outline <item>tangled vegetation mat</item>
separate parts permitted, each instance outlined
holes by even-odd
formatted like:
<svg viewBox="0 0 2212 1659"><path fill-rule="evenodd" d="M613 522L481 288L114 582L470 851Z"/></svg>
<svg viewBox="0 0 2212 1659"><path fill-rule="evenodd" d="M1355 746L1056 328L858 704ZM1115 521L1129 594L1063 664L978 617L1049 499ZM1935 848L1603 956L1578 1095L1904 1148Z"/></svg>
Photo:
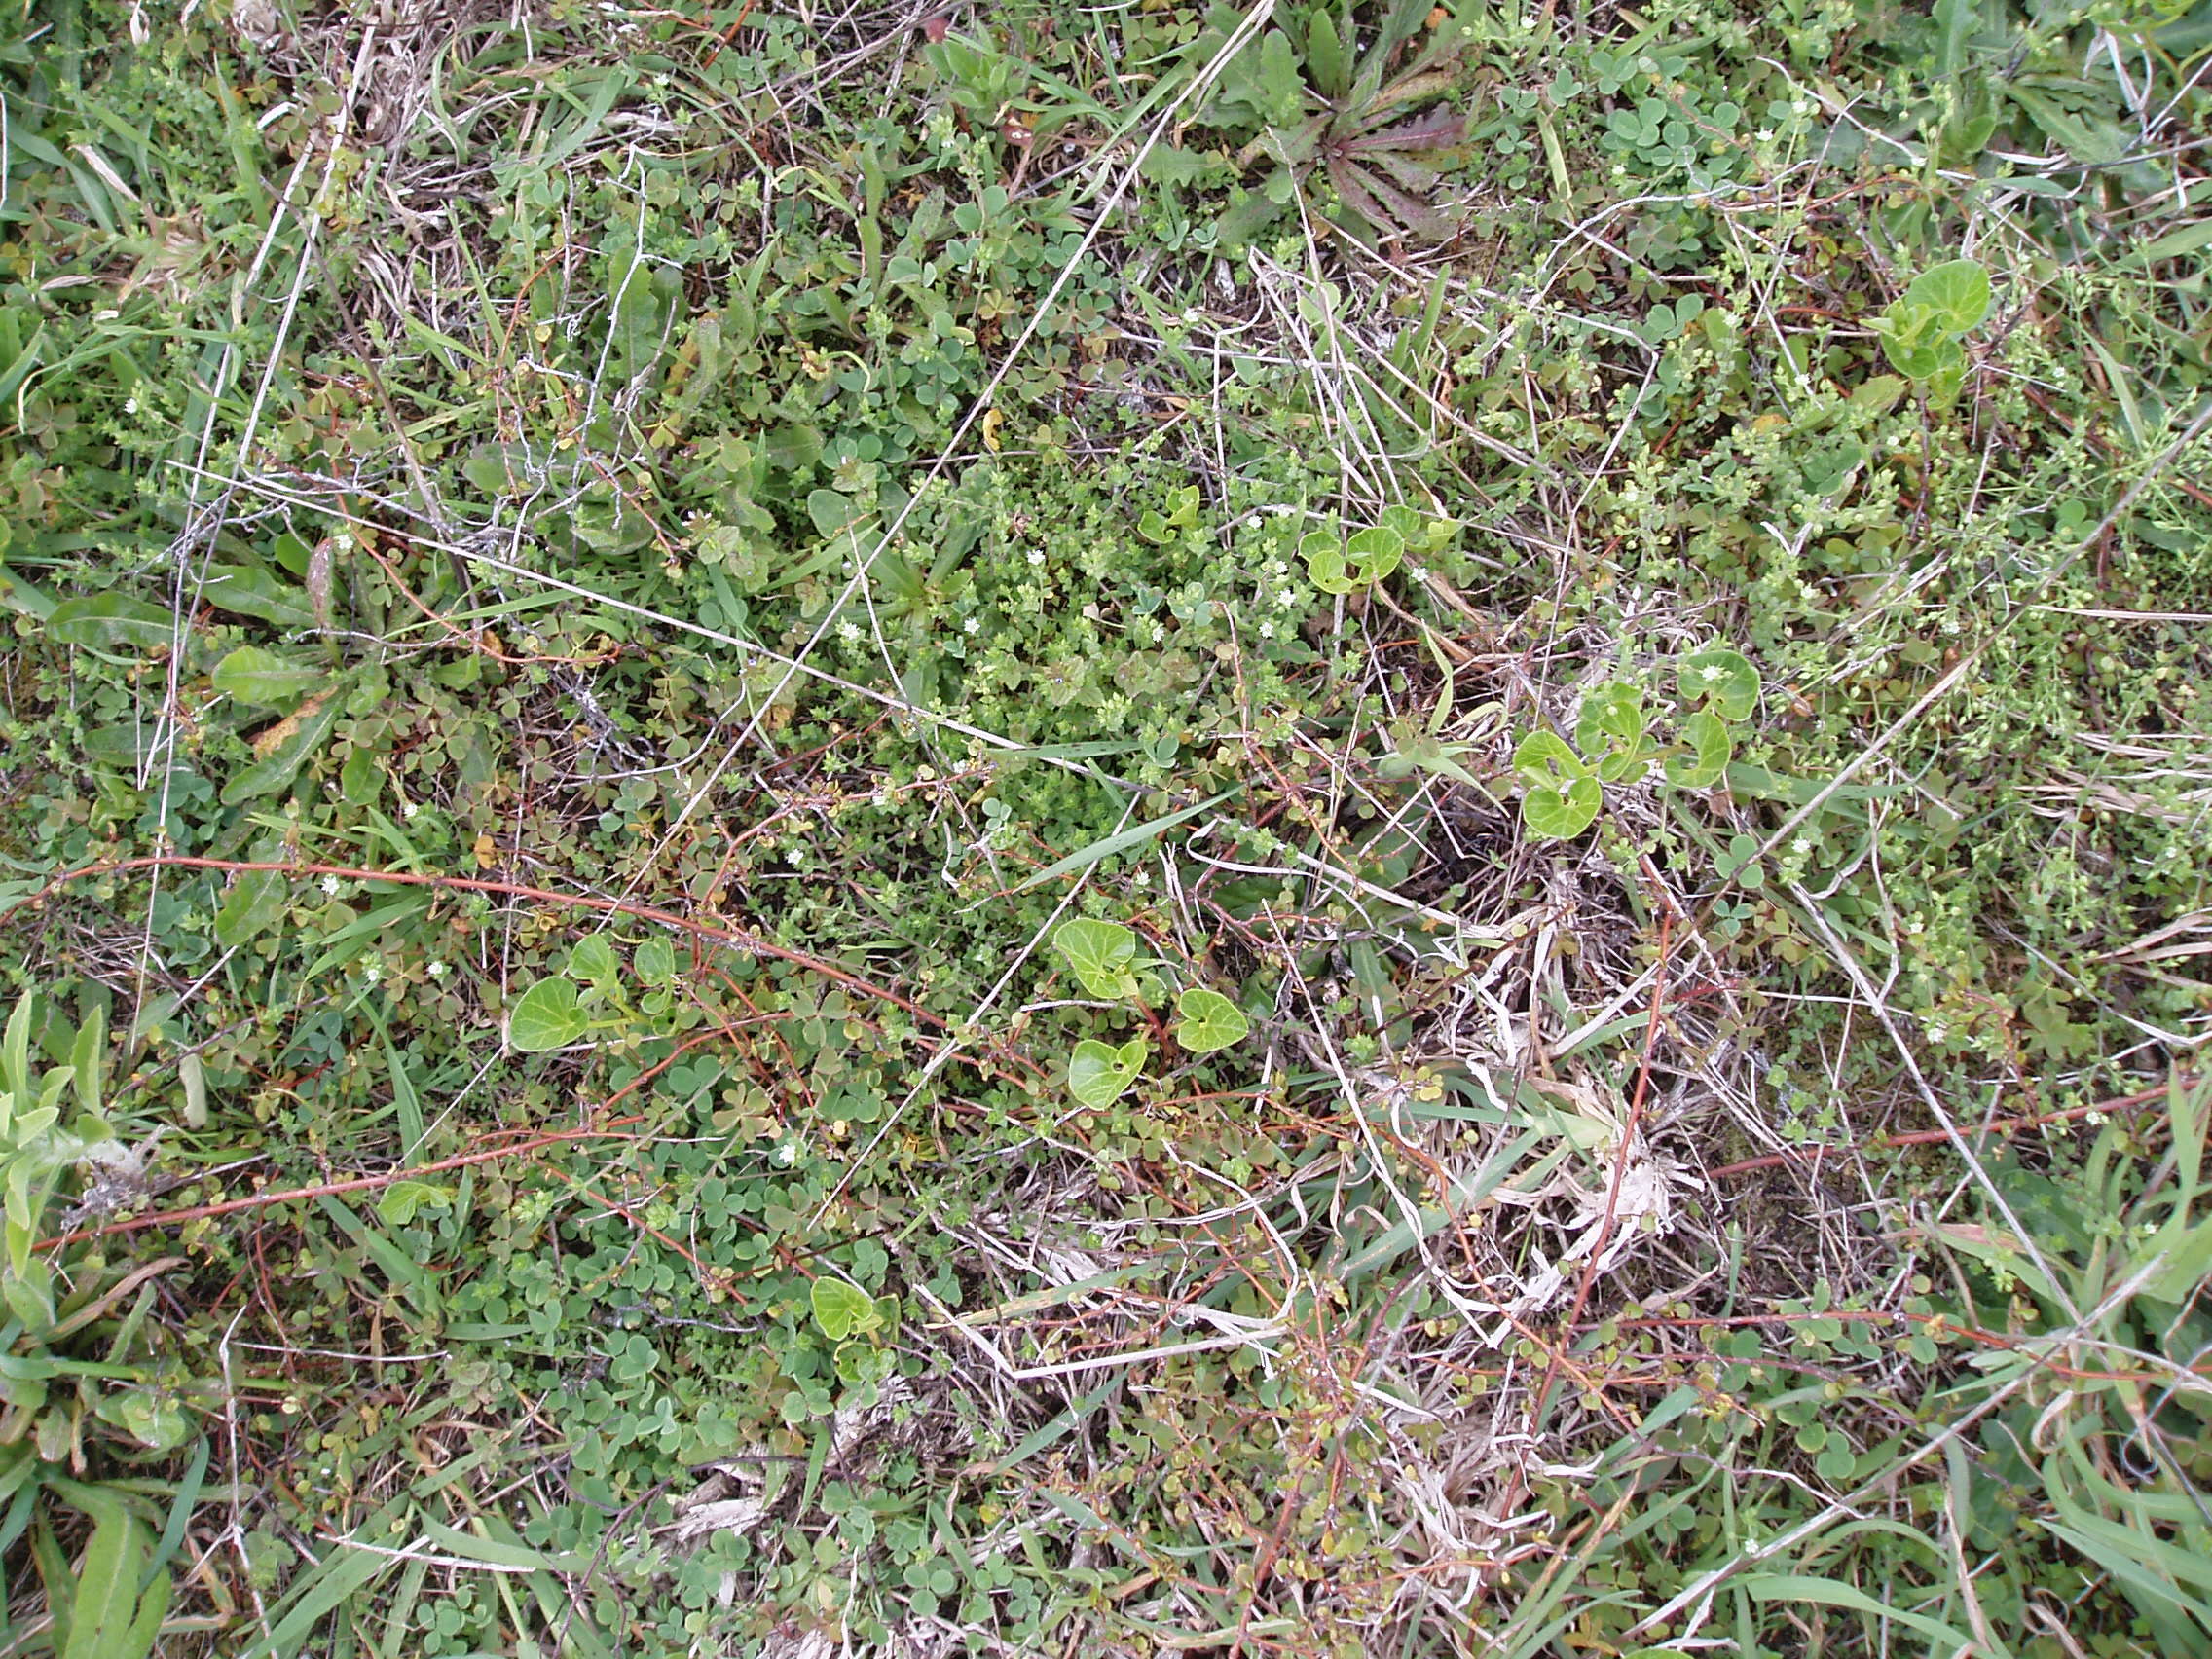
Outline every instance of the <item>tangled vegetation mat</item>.
<svg viewBox="0 0 2212 1659"><path fill-rule="evenodd" d="M2212 1035L2212 4L2204 0L1667 0L1604 3L740 0L8 0L0 23L0 1655L463 1656L1549 1656L2212 1654L2212 1229L2204 1045Z"/></svg>

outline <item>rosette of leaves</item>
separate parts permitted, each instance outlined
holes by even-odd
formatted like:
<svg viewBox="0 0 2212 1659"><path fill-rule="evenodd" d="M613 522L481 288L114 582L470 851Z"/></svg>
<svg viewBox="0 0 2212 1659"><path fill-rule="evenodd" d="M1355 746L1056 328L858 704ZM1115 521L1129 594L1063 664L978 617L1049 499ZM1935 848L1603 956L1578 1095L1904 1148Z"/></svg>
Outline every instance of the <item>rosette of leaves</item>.
<svg viewBox="0 0 2212 1659"><path fill-rule="evenodd" d="M1231 249L1252 240L1321 178L1333 191L1334 204L1314 208L1363 242L1388 239L1439 243L1455 233L1455 221L1430 199L1442 176L1440 159L1465 138L1465 116L1441 102L1453 86L1460 40L1440 29L1423 45L1416 44L1431 13L1430 0L1398 0L1365 32L1349 1L1293 9L1232 63L1204 119L1231 131L1258 129L1235 158L1243 170L1266 168L1265 178L1220 223L1219 245ZM1198 46L1218 45L1236 19L1216 16Z"/></svg>

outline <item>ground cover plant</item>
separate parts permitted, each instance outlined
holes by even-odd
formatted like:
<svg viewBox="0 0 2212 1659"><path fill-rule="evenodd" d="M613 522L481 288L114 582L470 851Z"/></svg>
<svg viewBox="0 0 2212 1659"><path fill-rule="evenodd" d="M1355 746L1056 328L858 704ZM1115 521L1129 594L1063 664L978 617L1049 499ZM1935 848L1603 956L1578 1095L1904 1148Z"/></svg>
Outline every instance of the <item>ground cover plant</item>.
<svg viewBox="0 0 2212 1659"><path fill-rule="evenodd" d="M2212 1653L2212 1208L2205 1166L2212 1003L2211 6L2180 0L1669 0L1657 5L587 5L40 2L0 12L0 1654L453 1655L2090 1655Z"/></svg>

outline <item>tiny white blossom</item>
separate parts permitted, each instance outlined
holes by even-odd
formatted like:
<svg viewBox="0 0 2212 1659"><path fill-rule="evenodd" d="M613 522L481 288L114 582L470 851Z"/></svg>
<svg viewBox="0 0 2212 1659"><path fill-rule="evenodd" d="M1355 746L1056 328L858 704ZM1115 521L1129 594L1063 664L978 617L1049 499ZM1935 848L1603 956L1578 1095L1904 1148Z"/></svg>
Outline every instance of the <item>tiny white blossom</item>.
<svg viewBox="0 0 2212 1659"><path fill-rule="evenodd" d="M1027 561L1033 567L1042 567L1046 562L1046 555L1042 549L1031 549L1027 555Z"/></svg>
<svg viewBox="0 0 2212 1659"><path fill-rule="evenodd" d="M775 1148L773 1155L774 1160L780 1166L789 1167L796 1163L799 1149L794 1143L786 1141Z"/></svg>
<svg viewBox="0 0 2212 1659"><path fill-rule="evenodd" d="M837 630L839 638L847 644L858 644L862 637L862 631L858 625L848 620L839 623Z"/></svg>
<svg viewBox="0 0 2212 1659"><path fill-rule="evenodd" d="M381 982L383 972L379 964L372 962L365 965L362 972L364 982L372 986Z"/></svg>
<svg viewBox="0 0 2212 1659"><path fill-rule="evenodd" d="M1802 835L1792 841L1792 850L1795 855L1801 857L1806 856L1815 850L1815 841Z"/></svg>
<svg viewBox="0 0 2212 1659"><path fill-rule="evenodd" d="M406 802L403 807L403 817L412 821L418 814L421 808L416 802Z"/></svg>
<svg viewBox="0 0 2212 1659"><path fill-rule="evenodd" d="M320 885L323 892L329 896L334 896L338 893L340 884L337 877L333 875L326 875L321 880Z"/></svg>
<svg viewBox="0 0 2212 1659"><path fill-rule="evenodd" d="M1771 128L1761 128L1756 134L1756 140L1760 143L1772 143L1777 135Z"/></svg>
<svg viewBox="0 0 2212 1659"><path fill-rule="evenodd" d="M139 405L134 395L127 398L124 408L126 414L134 415L138 413Z"/></svg>
<svg viewBox="0 0 2212 1659"><path fill-rule="evenodd" d="M442 978L447 971L447 964L442 961L433 961L427 965L426 971L429 977L434 979Z"/></svg>
<svg viewBox="0 0 2212 1659"><path fill-rule="evenodd" d="M1257 632L1261 639L1272 639L1275 631L1273 623L1270 621L1263 621L1258 624Z"/></svg>
<svg viewBox="0 0 2212 1659"><path fill-rule="evenodd" d="M980 624L978 619L973 616L966 619L963 625L963 631L967 634L973 636L979 632Z"/></svg>

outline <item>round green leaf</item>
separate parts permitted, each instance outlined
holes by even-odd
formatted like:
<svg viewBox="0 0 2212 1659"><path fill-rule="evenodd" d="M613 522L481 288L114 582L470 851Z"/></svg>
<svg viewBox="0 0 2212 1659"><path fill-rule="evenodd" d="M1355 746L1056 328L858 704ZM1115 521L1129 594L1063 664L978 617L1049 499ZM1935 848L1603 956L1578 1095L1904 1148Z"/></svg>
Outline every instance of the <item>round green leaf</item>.
<svg viewBox="0 0 2212 1659"><path fill-rule="evenodd" d="M581 1010L578 986L565 977L538 980L521 995L509 1015L509 1040L515 1049L524 1052L542 1052L562 1048L581 1037L589 1029L589 1020Z"/></svg>
<svg viewBox="0 0 2212 1659"><path fill-rule="evenodd" d="M638 978L643 983L655 986L666 984L677 976L677 957L673 945L664 939L653 937L643 940L634 952L633 965Z"/></svg>
<svg viewBox="0 0 2212 1659"><path fill-rule="evenodd" d="M1117 1048L1092 1039L1079 1043L1071 1055L1068 1084L1070 1092L1081 1104L1095 1110L1108 1106L1127 1091L1139 1074L1147 1056L1147 1045L1140 1037Z"/></svg>
<svg viewBox="0 0 2212 1659"><path fill-rule="evenodd" d="M1242 1011L1228 997L1208 989L1195 987L1181 992L1176 1005L1181 1018L1174 1035L1183 1048L1194 1054L1210 1053L1233 1046L1249 1032L1249 1022Z"/></svg>
<svg viewBox="0 0 2212 1659"><path fill-rule="evenodd" d="M1762 682L1756 669L1744 655L1731 649L1713 647L1693 653L1682 660L1678 671L1681 696L1694 707L1709 702L1723 720L1738 721L1747 719L1756 707Z"/></svg>
<svg viewBox="0 0 2212 1659"><path fill-rule="evenodd" d="M816 1324L831 1341L842 1342L852 1336L873 1330L881 1319L874 1301L868 1294L844 1279L825 1274L814 1279L810 1292L812 1313Z"/></svg>
<svg viewBox="0 0 2212 1659"><path fill-rule="evenodd" d="M1930 314L1937 326L1953 336L1964 335L1979 325L1986 317L1992 306L1992 289L1988 272L1976 262L1961 259L1940 264L1924 273L1910 284L1903 299L1906 305Z"/></svg>
<svg viewBox="0 0 2212 1659"><path fill-rule="evenodd" d="M1076 918L1062 924L1053 935L1054 947L1091 996L1114 1001L1133 994L1137 986L1131 970L1135 955L1136 935L1124 925L1088 918Z"/></svg>
<svg viewBox="0 0 2212 1659"><path fill-rule="evenodd" d="M611 943L605 935L593 934L579 940L571 950L568 972L572 978L589 982L595 985L606 985L615 980L619 973L619 963Z"/></svg>

